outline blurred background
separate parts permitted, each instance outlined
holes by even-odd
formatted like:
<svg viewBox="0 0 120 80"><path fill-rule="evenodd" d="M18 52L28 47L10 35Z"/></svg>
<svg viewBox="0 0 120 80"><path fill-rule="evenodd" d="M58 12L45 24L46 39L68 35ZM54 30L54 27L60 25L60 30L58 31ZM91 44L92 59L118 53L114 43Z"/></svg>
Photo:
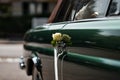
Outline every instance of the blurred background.
<svg viewBox="0 0 120 80"><path fill-rule="evenodd" d="M18 62L19 62L19 58L23 53L23 37L25 32L31 28L42 24L46 23L53 9L56 4L57 0L0 0L0 80L31 80L31 77L26 75L25 71L21 70L20 70Z"/></svg>
<svg viewBox="0 0 120 80"><path fill-rule="evenodd" d="M17 37L17 38L21 38L26 31L32 27L45 23L50 15L55 5L57 0L0 0L0 38L12 38L10 39Z"/></svg>

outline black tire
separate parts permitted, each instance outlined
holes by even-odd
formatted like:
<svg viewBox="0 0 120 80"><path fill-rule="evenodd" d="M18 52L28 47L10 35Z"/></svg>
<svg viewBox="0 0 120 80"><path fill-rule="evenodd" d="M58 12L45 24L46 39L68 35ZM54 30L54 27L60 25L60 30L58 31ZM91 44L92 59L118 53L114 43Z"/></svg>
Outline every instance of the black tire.
<svg viewBox="0 0 120 80"><path fill-rule="evenodd" d="M42 80L42 78L41 73L37 70L35 66L33 66L32 79L33 80Z"/></svg>

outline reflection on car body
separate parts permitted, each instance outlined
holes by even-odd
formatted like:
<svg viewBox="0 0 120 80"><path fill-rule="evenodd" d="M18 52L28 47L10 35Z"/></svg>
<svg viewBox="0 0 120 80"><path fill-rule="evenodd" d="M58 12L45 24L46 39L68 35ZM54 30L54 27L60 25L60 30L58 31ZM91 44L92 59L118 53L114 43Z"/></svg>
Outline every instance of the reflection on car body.
<svg viewBox="0 0 120 80"><path fill-rule="evenodd" d="M47 24L32 29L27 32L26 33L24 37L24 51L25 49L22 60L25 64L25 68L27 75L32 75L32 80L55 80L57 76L59 80L111 80L119 80L120 78L119 73L120 75L120 0L58 0L57 6L56 7L50 17ZM52 34L56 33L57 32L70 35L72 39L72 46L68 47L67 48L68 52L65 54L58 57L58 62L57 67L58 65L58 75L56 75L54 65L54 51L53 47L50 43L52 39Z"/></svg>

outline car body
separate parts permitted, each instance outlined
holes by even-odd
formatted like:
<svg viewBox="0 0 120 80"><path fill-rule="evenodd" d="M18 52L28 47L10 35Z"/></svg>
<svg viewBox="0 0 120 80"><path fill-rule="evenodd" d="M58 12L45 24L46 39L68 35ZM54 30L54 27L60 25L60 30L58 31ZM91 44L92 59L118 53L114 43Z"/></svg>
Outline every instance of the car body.
<svg viewBox="0 0 120 80"><path fill-rule="evenodd" d="M24 52L22 60L24 60L20 63L24 63L27 75L32 75L32 79L35 80L97 80L119 80L120 78L119 74L120 72L120 15L120 1L118 0L60 0L59 2L58 0L57 8L53 11L52 15L48 21L48 23L29 30L25 35L24 38ZM56 73L55 69L54 48L51 44L52 38L52 34L57 33L57 32L70 35L72 43L72 45L68 47L67 48L67 53L62 55L58 58L57 69L58 67L58 72ZM75 8L78 7L80 8Z"/></svg>

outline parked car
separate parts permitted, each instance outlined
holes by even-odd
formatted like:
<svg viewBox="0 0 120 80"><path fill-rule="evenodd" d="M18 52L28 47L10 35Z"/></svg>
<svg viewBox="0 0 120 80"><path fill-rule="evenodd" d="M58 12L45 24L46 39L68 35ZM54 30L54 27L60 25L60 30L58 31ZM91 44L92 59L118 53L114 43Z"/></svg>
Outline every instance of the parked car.
<svg viewBox="0 0 120 80"><path fill-rule="evenodd" d="M32 75L32 80L120 80L120 0L58 0L58 2L49 19L47 24L41 25L35 28L33 28L26 32L25 36L24 37L24 49L23 58L21 58L22 62L21 60L20 66L21 68L25 68L27 75ZM65 50L64 54L60 54L60 55L54 51L55 49L53 45L52 47L51 41L53 40L52 38L52 34L56 34L54 33L68 34L71 38L72 45L63 47L61 48ZM57 57L55 57L55 54L57 54Z"/></svg>

